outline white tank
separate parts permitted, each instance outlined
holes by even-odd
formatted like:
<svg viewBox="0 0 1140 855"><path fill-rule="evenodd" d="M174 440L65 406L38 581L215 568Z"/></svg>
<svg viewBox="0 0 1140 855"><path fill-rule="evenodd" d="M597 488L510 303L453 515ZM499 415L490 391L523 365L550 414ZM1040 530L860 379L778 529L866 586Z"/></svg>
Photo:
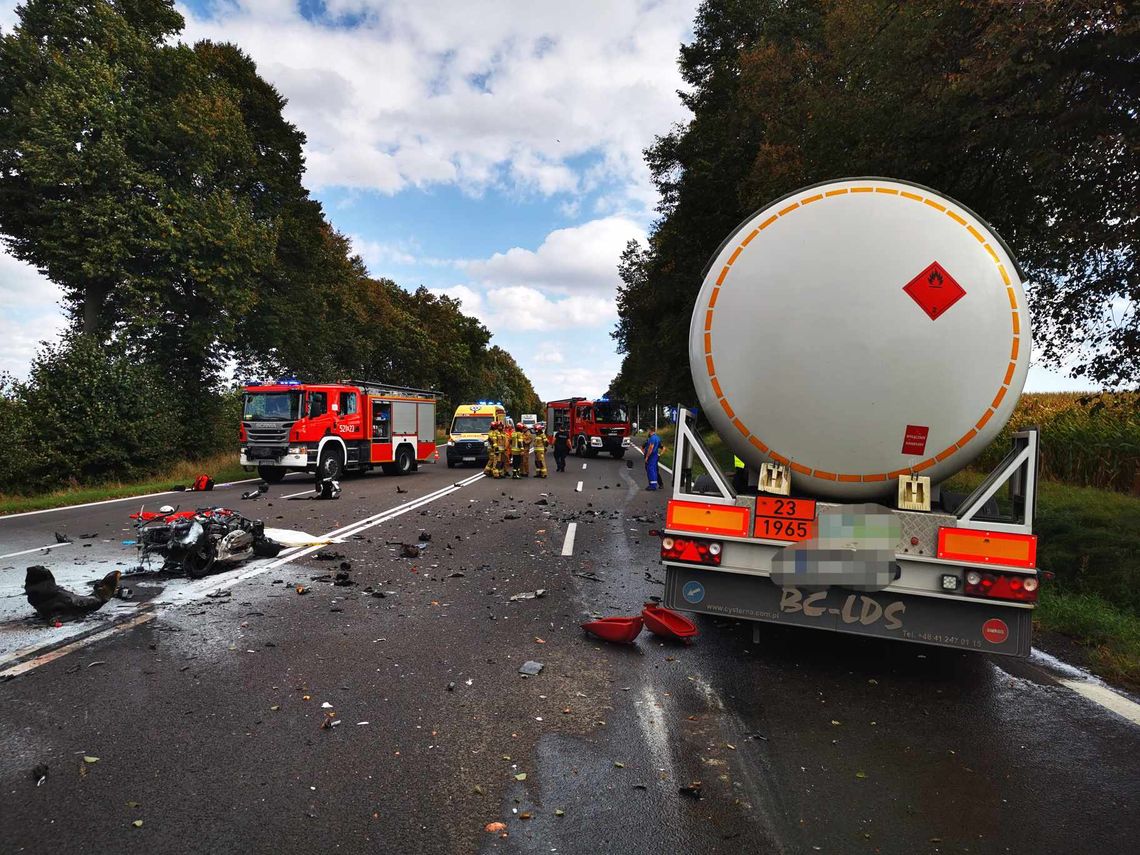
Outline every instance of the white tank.
<svg viewBox="0 0 1140 855"><path fill-rule="evenodd" d="M1008 420L1024 386L1031 347L1029 314L1018 270L1003 242L985 222L955 201L924 187L895 180L871 178L833 181L799 190L754 214L728 237L709 265L693 311L689 347L692 375L703 413L739 457L755 468L767 460L791 466L793 492L836 500L869 500L897 493L897 477L912 472L930 477L933 485L953 475L984 450Z"/></svg>

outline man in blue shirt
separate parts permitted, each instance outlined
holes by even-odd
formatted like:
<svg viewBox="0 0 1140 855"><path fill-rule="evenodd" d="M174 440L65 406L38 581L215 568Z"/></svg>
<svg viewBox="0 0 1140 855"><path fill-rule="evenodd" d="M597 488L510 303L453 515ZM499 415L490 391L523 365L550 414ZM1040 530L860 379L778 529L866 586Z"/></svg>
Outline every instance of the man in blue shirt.
<svg viewBox="0 0 1140 855"><path fill-rule="evenodd" d="M645 465L648 482L648 491L657 490L659 485L658 460L662 447L661 440L655 429L652 429L644 447Z"/></svg>

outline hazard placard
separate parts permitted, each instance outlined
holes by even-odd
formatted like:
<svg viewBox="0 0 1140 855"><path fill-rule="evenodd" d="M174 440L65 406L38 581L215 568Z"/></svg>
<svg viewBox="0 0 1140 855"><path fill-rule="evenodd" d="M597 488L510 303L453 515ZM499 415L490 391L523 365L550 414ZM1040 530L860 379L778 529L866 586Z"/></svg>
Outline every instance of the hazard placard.
<svg viewBox="0 0 1140 855"><path fill-rule="evenodd" d="M925 451L929 430L929 426L907 425L905 429L904 440L902 447L902 453L910 455L920 455L925 453Z"/></svg>
<svg viewBox="0 0 1140 855"><path fill-rule="evenodd" d="M902 288L933 321L940 317L967 293L938 261L934 261Z"/></svg>

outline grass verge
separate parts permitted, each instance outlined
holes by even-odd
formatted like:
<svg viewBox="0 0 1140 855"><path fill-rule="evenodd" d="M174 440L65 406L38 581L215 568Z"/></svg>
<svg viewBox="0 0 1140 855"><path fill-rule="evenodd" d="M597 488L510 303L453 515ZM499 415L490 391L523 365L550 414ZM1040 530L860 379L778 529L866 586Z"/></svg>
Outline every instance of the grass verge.
<svg viewBox="0 0 1140 855"><path fill-rule="evenodd" d="M128 483L112 482L94 486L72 488L34 496L25 496L0 494L0 515L10 514L147 494L170 490L173 485L189 485L198 474L208 473L217 484L254 477L252 473L246 473L237 462L236 452L227 452L199 461L184 461L159 474L141 481Z"/></svg>

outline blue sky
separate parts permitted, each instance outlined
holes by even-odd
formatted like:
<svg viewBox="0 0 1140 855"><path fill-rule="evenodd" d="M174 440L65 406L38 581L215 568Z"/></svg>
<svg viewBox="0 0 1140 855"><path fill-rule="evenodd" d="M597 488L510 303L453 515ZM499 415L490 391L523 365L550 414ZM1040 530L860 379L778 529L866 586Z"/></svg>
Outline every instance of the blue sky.
<svg viewBox="0 0 1140 855"><path fill-rule="evenodd" d="M676 65L679 45L688 38L698 0L642 0L638 2L515 3L498 0L299 0L195 0L178 5L187 19L186 40L210 39L234 42L252 56L263 75L289 100L285 115L308 135L306 182L337 229L348 235L374 275L457 297L521 363L542 398L600 394L621 365L610 334L616 319L617 258L628 239L644 240L657 201L641 152L656 136L687 116L675 93L683 86ZM62 326L55 286L0 251L0 368L23 376L38 341L54 337ZM1027 389L1085 388L1072 380L1033 367ZM15 22L13 0L0 0L0 28Z"/></svg>

